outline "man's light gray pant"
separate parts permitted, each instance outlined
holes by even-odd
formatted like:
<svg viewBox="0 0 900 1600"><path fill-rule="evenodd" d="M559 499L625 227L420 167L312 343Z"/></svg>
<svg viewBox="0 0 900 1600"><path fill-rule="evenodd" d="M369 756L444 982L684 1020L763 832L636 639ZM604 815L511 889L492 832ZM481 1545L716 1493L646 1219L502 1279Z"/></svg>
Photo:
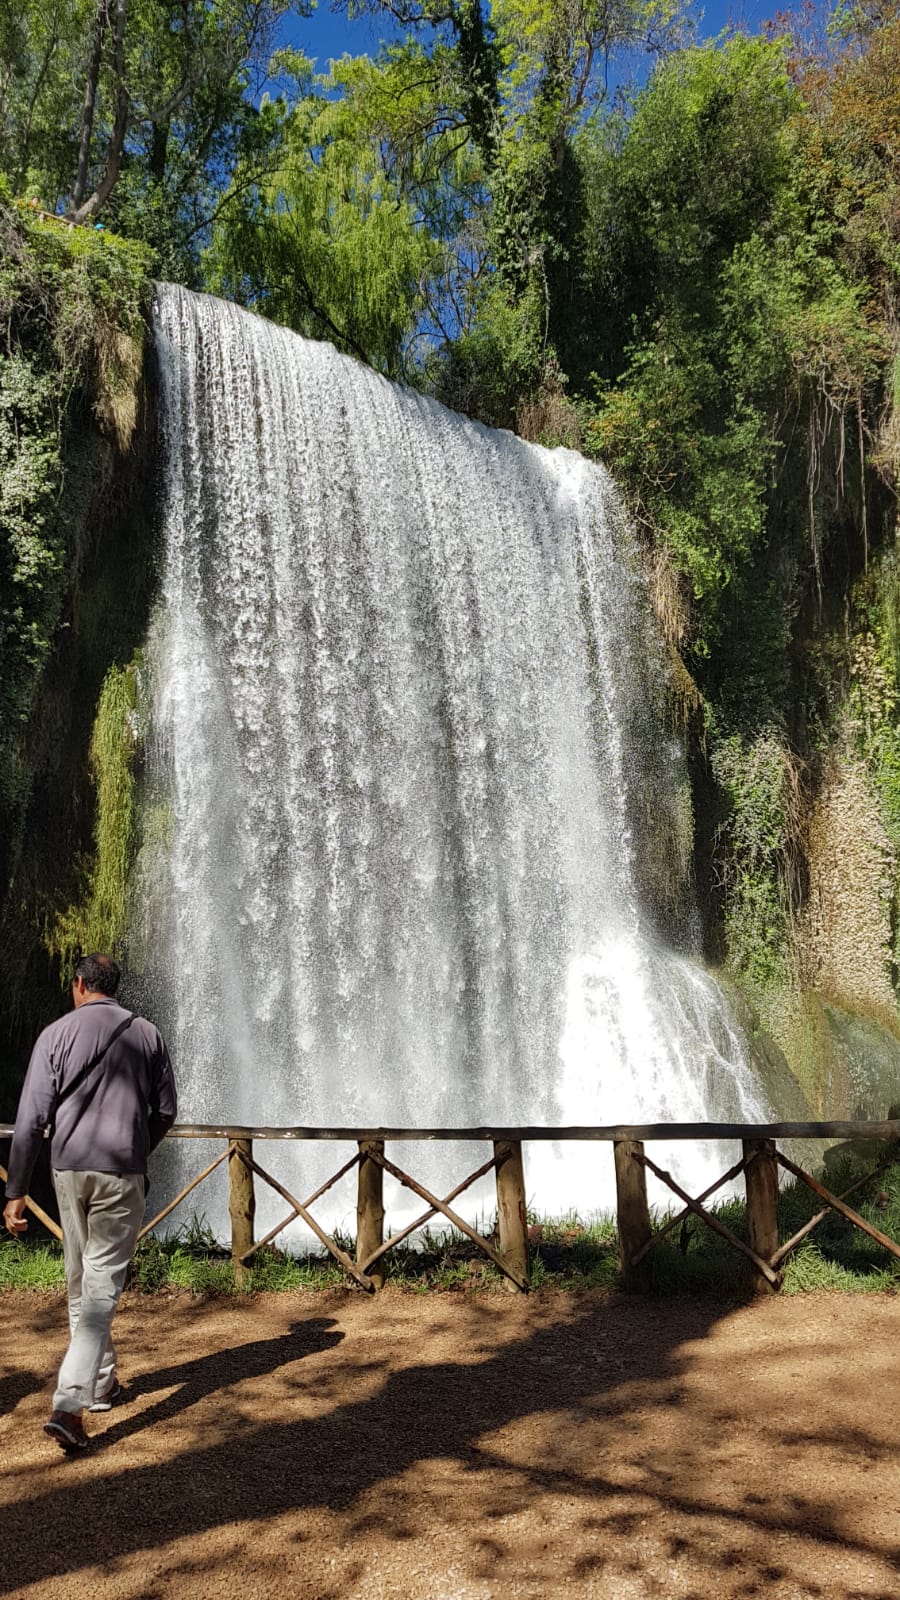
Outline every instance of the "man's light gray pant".
<svg viewBox="0 0 900 1600"><path fill-rule="evenodd" d="M52 1409L73 1413L91 1405L112 1383L116 1357L109 1331L144 1214L146 1185L141 1174L111 1174L54 1170L52 1176L59 1206L68 1297L70 1343L60 1369Z"/></svg>

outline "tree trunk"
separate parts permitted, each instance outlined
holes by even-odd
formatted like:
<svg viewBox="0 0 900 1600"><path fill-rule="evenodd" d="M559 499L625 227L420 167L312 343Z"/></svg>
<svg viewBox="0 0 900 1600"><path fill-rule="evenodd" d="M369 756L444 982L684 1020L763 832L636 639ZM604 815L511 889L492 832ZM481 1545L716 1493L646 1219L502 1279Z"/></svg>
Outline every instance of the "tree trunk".
<svg viewBox="0 0 900 1600"><path fill-rule="evenodd" d="M82 118L76 174L72 189L70 210L75 213L82 204L86 187L101 62L104 38L109 20L109 0L98 0L94 23L92 43L82 113Z"/></svg>
<svg viewBox="0 0 900 1600"><path fill-rule="evenodd" d="M125 32L127 17L126 0L115 0L115 28L113 52L114 77L116 84L116 112L107 150L105 169L101 181L87 201L72 210L71 219L77 223L85 222L98 213L114 188L120 173L129 116L130 98L125 81Z"/></svg>
<svg viewBox="0 0 900 1600"><path fill-rule="evenodd" d="M170 124L169 118L154 125L152 135L148 169L150 178L154 183L161 184L165 178Z"/></svg>

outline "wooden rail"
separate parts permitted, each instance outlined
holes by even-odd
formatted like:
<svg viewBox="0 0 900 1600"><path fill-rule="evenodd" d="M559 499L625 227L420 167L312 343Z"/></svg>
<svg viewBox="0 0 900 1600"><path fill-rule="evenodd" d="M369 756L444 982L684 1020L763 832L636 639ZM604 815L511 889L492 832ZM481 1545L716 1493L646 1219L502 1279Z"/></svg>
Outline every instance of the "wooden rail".
<svg viewBox="0 0 900 1600"><path fill-rule="evenodd" d="M657 1242L692 1214L748 1259L754 1292L771 1294L781 1287L783 1261L833 1209L900 1261L900 1246L845 1203L848 1196L900 1156L900 1119L881 1121L782 1122L771 1124L706 1123L549 1127L418 1129L277 1128L211 1124L174 1126L166 1137L225 1141L225 1148L143 1227L142 1236L154 1229L224 1162L228 1165L232 1256L237 1282L244 1282L252 1257L299 1217L362 1290L371 1293L383 1286L385 1255L411 1233L439 1214L471 1240L517 1290L528 1292L529 1255L522 1145L526 1142L606 1141L614 1146L620 1262L625 1286L639 1291L649 1286L650 1253ZM895 1147L868 1178L858 1180L843 1196L836 1196L777 1147L779 1139L829 1140L848 1139L887 1141ZM306 1199L301 1201L267 1171L254 1154L254 1141L308 1141L354 1142L357 1152ZM385 1142L480 1142L491 1144L491 1155L441 1199L385 1155ZM646 1153L645 1142L741 1140L742 1158L695 1199ZM312 1214L310 1207L353 1168L357 1169L357 1234L355 1260L324 1230ZM777 1211L779 1166L805 1183L825 1204L790 1240L780 1243ZM497 1235L486 1239L452 1207L452 1201L493 1170L497 1189ZM426 1209L399 1233L384 1240L383 1174L387 1172L425 1203ZM743 1172L747 1198L747 1241L740 1238L705 1206L706 1200ZM267 1183L291 1209L261 1240L254 1240L255 1176ZM683 1209L654 1232L645 1189L648 1169L682 1201ZM29 1198L29 1209L59 1237L58 1226ZM0 1124L0 1140L12 1136L12 1126Z"/></svg>

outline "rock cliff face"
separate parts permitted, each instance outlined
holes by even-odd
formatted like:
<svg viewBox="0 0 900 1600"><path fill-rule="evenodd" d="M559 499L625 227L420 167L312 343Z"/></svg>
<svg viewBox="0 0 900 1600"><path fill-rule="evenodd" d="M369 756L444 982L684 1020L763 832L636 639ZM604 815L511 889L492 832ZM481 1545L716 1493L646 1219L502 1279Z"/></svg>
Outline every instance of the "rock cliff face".
<svg viewBox="0 0 900 1600"><path fill-rule="evenodd" d="M769 733L712 745L713 777L695 791L699 877L707 886L704 904L708 955L723 966L749 1006L748 1030L758 1039L771 1071L773 1045L815 1116L883 1117L900 1102L900 1032L897 1008L898 819L895 784L897 732L893 708L855 669L861 641L870 657L876 647L871 614L893 605L893 564L891 556L871 569L852 601L848 594L844 627L832 631L822 625L813 650L828 662L831 701L823 721L815 714L823 680L802 681L790 707L793 723L806 732L792 744ZM699 759L693 770L708 780L709 768Z"/></svg>
<svg viewBox="0 0 900 1600"><path fill-rule="evenodd" d="M892 960L891 904L897 859L865 767L857 758L844 765L831 761L810 814L807 839L808 889L798 928L799 967L808 988L831 997L839 1005L866 1009L872 1016L894 1021L896 1002L891 978Z"/></svg>

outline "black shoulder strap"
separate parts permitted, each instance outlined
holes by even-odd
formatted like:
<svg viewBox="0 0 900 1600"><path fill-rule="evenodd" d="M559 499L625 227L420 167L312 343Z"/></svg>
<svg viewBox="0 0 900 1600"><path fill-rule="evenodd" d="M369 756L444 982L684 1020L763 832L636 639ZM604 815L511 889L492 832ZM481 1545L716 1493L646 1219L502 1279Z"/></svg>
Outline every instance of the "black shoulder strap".
<svg viewBox="0 0 900 1600"><path fill-rule="evenodd" d="M112 1045L134 1021L134 1013L129 1015L115 1028L105 1043L95 1054L79 1071L58 1097L56 1103L57 1107L74 1094L81 1086L89 1075L100 1063Z"/></svg>

